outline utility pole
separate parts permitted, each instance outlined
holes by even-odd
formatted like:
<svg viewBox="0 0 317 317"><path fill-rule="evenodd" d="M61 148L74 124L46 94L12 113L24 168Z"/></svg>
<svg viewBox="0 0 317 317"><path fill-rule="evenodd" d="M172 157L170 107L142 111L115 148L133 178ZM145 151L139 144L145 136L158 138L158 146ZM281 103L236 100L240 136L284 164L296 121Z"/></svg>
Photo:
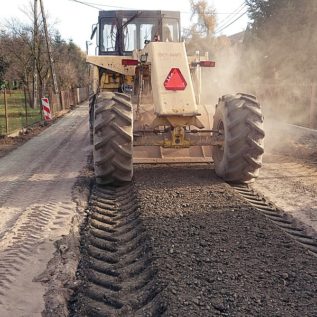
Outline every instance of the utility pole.
<svg viewBox="0 0 317 317"><path fill-rule="evenodd" d="M60 93L59 92L58 86L57 83L57 79L54 66L54 61L53 59L51 46L47 28L47 26L45 14L43 3L43 0L39 0L40 4L42 17L43 21L44 30L45 34L45 38L48 52L50 65L51 75L53 80L54 92L56 94Z"/></svg>
<svg viewBox="0 0 317 317"><path fill-rule="evenodd" d="M38 0L34 0L34 18L33 37L33 108L36 108L37 104L38 88L37 82L38 83L37 63L38 45L38 20L37 22L38 14L38 10L37 12L38 6Z"/></svg>

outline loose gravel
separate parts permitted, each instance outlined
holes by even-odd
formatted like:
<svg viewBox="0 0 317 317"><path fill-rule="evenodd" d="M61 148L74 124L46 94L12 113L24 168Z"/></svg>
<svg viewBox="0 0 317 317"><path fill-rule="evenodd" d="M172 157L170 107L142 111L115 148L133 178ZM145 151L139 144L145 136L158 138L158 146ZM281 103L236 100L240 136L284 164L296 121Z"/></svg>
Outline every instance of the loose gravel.
<svg viewBox="0 0 317 317"><path fill-rule="evenodd" d="M267 219L253 209L243 200L235 195L232 189L216 177L211 167L201 166L179 166L175 167L161 166L154 167L140 166L135 169L135 180L141 212L141 218L151 240L153 253L154 264L158 269L159 283L165 287L161 294L167 305L166 316L312 316L317 316L317 262L314 256L295 242Z"/></svg>

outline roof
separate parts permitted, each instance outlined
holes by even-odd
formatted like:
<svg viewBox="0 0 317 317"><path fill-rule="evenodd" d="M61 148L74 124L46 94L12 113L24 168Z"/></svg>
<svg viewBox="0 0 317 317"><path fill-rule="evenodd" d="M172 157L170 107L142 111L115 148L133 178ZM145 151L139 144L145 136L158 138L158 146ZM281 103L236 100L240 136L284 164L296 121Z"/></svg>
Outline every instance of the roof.
<svg viewBox="0 0 317 317"><path fill-rule="evenodd" d="M139 17L145 17L156 18L159 16L168 17L173 18L180 19L180 12L178 11L171 11L151 10L112 10L108 11L99 11L99 17L132 17L136 15Z"/></svg>

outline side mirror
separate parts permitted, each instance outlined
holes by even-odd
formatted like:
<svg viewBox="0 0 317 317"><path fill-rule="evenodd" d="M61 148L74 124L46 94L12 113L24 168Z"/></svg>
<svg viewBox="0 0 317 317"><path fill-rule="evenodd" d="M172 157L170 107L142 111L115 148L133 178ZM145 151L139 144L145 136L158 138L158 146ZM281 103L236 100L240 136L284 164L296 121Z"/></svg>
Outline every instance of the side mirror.
<svg viewBox="0 0 317 317"><path fill-rule="evenodd" d="M94 27L93 28L92 33L90 39L91 40L92 40L96 33L97 29L97 24L96 24L92 26Z"/></svg>

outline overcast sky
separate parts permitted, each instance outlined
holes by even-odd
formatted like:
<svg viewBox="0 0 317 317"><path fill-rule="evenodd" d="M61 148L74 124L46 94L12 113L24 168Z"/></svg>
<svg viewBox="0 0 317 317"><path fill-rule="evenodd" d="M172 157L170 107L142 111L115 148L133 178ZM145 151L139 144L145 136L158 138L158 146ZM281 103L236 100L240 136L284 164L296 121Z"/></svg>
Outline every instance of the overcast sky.
<svg viewBox="0 0 317 317"><path fill-rule="evenodd" d="M69 0L43 0L45 10L49 15L49 23L55 23L55 27L59 30L64 40L71 39L84 50L86 45L86 40L89 40L92 24L96 23L98 15L98 9ZM107 0L79 0L79 1L91 4L96 7L99 7L105 10L112 10L125 8L130 9L165 10L181 11L182 25L184 28L190 24L190 8L188 0L161 0L157 1L145 0L117 0L113 1ZM224 34L228 35L239 32L245 29L248 21L247 15L242 15L246 10L243 0L209 0L208 3L216 9L217 15L219 34ZM4 24L6 19L15 18L25 21L31 22L24 12L34 0L0 0L3 4L0 8L0 25ZM239 19L229 27L225 27L235 19Z"/></svg>

